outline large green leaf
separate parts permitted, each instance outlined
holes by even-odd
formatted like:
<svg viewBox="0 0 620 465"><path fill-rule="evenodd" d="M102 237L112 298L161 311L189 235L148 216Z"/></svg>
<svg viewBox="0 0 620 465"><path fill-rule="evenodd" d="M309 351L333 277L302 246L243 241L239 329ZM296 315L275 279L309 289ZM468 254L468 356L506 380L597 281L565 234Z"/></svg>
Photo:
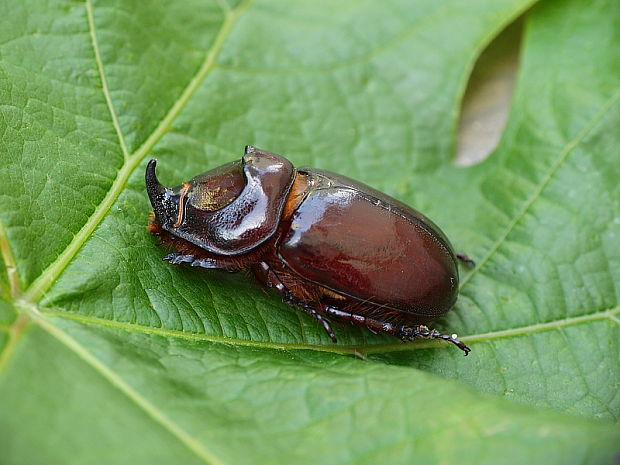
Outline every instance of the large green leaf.
<svg viewBox="0 0 620 465"><path fill-rule="evenodd" d="M32 0L0 4L0 87L2 141L0 147L0 463L414 463L609 463L620 450L620 369L619 365L620 227L620 131L620 6L615 2L544 1L527 15L520 75L509 122L499 147L485 163L466 169L453 166L454 136L460 99L476 56L501 29L533 4L535 0L409 1L364 2L216 1L89 1L85 3ZM478 259L475 269L464 268L458 305L436 327L461 333L474 351L467 358L448 345L419 341L406 345L352 326L336 327L340 343L334 346L312 319L290 308L243 277L169 266L145 229L149 207L142 181L147 156L158 156L162 182L173 184L239 156L245 143L287 155L296 165L309 164L353 176L413 204L439 223L457 247Z"/></svg>

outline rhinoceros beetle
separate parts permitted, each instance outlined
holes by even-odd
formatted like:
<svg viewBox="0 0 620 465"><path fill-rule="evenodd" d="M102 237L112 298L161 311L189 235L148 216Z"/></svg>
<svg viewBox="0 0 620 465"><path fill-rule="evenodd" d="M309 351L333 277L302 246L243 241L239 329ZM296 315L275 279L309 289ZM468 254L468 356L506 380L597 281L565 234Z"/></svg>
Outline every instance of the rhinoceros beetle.
<svg viewBox="0 0 620 465"><path fill-rule="evenodd" d="M161 238L159 243L175 250L163 258L173 264L187 263L197 267L230 271L249 271L264 285L278 291L285 301L315 317L335 343L336 339L329 320L347 321L409 341L416 338L442 339L456 345L467 354L471 350L454 335L442 334L423 325L448 312L455 303L458 291L457 257L467 261L467 257L455 254L446 236L434 223L414 209L366 185L341 175L313 168L296 168L282 156L247 145L242 159L208 171L174 188L163 187L156 177L156 160L150 160L146 170L146 186L153 209L148 230Z"/></svg>

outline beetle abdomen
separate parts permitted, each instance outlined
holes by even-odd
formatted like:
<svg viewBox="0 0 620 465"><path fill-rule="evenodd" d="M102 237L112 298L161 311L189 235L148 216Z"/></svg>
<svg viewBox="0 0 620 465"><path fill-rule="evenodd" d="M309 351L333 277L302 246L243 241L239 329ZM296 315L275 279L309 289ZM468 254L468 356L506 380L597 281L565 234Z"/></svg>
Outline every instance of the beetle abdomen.
<svg viewBox="0 0 620 465"><path fill-rule="evenodd" d="M341 176L330 178L330 173L317 173L319 181L315 188L311 188L290 219L290 225L278 247L279 256L294 273L305 279L343 295L371 304L418 316L421 320L435 318L447 312L455 302L458 289L458 273L453 253L442 239L443 235L435 232L432 223L426 223L411 209L399 203L397 207L366 192L343 185Z"/></svg>

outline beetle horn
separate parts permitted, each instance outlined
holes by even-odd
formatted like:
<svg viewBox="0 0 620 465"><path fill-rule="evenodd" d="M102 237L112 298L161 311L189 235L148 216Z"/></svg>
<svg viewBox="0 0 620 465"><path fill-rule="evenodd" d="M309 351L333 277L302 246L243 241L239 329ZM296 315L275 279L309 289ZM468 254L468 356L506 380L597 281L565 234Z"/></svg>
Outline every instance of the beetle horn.
<svg viewBox="0 0 620 465"><path fill-rule="evenodd" d="M171 217L175 215L178 208L178 203L175 198L173 190L162 185L158 180L156 174L156 167L157 161L153 159L149 161L146 169L145 178L148 195L156 217L158 221L164 225L168 223Z"/></svg>
<svg viewBox="0 0 620 465"><path fill-rule="evenodd" d="M162 196L166 194L166 187L160 184L157 178L156 173L156 168L157 160L153 159L149 161L146 170L145 177L147 190L151 203L155 204L157 200L160 200Z"/></svg>

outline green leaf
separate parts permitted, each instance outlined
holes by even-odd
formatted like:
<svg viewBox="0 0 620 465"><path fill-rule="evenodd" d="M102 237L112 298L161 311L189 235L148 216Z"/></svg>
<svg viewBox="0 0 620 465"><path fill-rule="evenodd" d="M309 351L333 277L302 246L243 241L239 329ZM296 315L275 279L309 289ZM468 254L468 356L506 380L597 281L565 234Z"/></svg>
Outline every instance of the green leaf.
<svg viewBox="0 0 620 465"><path fill-rule="evenodd" d="M42 321L43 330L33 327L25 337L31 350L21 350L8 374L15 381L3 390L4 401L17 407L5 421L7 435L16 449L8 458L18 463L33 440L40 445L28 455L30 463L53 463L48 453L69 436L76 447L58 463L74 462L135 463L148 459L154 463L378 463L408 463L412 457L423 463L436 462L438 457L450 462L491 463L501 454L511 459L508 463L521 463L553 452L558 463L595 463L607 457L617 433L597 423L524 407L484 396L458 384L420 372L314 351L301 350L290 352L206 342L100 327L53 318ZM24 390L47 401L44 416L36 405L22 401ZM75 428L75 418L96 419L85 428ZM36 373L36 383L32 384L32 373ZM48 362L41 367L41 357ZM30 428L24 432L25 421Z"/></svg>
<svg viewBox="0 0 620 465"><path fill-rule="evenodd" d="M613 2L543 1L527 14L520 73L507 128L498 148L486 162L466 169L452 164L459 104L471 69L479 53L502 29L536 2L527 0L430 1L389 0L385 2L193 1L30 1L0 5L5 24L0 30L0 257L0 448L3 463L213 463L533 463L611 463L620 442L620 333L620 194L617 149L620 144L620 7ZM474 269L462 268L461 293L456 308L435 326L460 333L474 351L467 358L448 345L421 341L407 344L351 326L336 327L339 344L333 345L311 317L288 307L245 277L169 266L145 229L149 208L142 179L147 158L158 157L162 182L172 185L239 156L247 143L288 156L295 165L309 164L358 178L415 206L439 223L456 247L477 259Z"/></svg>

